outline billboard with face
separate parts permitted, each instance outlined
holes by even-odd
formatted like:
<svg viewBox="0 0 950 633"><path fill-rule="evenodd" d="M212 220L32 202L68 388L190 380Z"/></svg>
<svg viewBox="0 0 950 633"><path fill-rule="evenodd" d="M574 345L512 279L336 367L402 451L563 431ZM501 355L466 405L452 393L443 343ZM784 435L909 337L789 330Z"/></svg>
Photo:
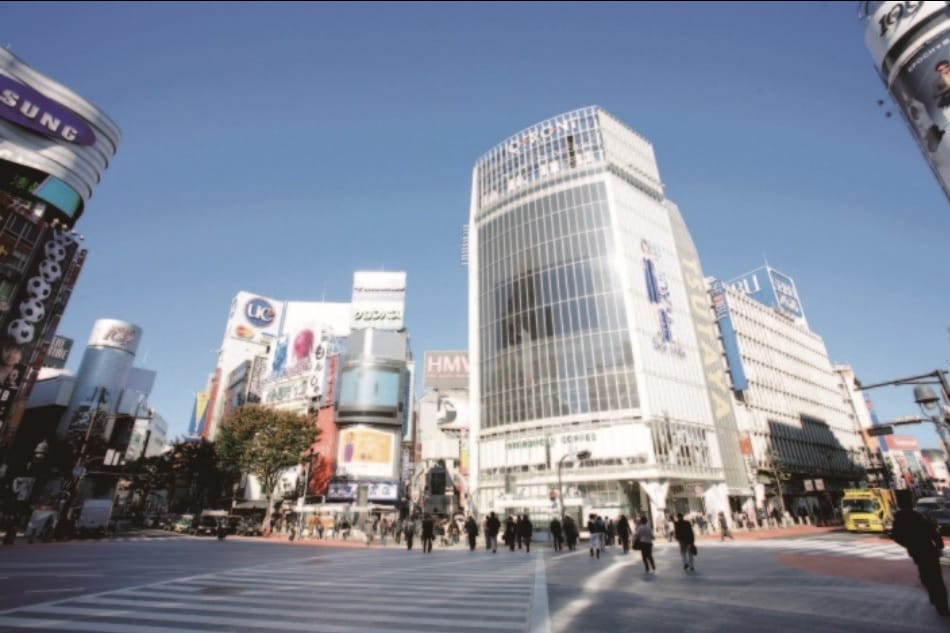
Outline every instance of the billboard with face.
<svg viewBox="0 0 950 633"><path fill-rule="evenodd" d="M9 304L9 308L0 319L0 421L4 420L8 408L33 365L43 362L34 355L39 349L50 323L57 319L63 308L59 295L72 269L81 264L81 251L75 241L67 234L42 225L36 225L38 238L23 275L19 277L17 287ZM43 350L44 356L51 339L50 335ZM10 196L3 196L1 200L11 200Z"/></svg>
<svg viewBox="0 0 950 633"><path fill-rule="evenodd" d="M946 196L950 199L950 139L946 138L950 121L950 24L945 2L912 2L891 2L865 3L866 31L866 43L874 58L880 75L891 95L921 152L937 178Z"/></svg>

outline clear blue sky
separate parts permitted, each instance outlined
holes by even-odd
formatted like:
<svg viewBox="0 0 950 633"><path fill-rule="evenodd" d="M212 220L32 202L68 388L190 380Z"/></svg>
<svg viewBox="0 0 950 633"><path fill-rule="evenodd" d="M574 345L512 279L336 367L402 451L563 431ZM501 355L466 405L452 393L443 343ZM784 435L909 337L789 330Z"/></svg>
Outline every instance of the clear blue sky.
<svg viewBox="0 0 950 633"><path fill-rule="evenodd" d="M407 321L418 360L425 350L466 348L467 277L459 262L460 231L468 215L472 165L481 154L510 134L555 114L591 104L601 105L653 142L668 197L680 206L700 252L705 274L729 279L767 262L795 278L811 328L823 337L833 361L850 363L866 383L933 371L950 365L950 295L945 262L950 231L950 207L899 117L884 117L891 104L873 70L854 3L532 4L81 3L4 2L0 44L104 109L124 130L117 154L78 226L91 252L59 332L78 341L69 367L75 368L95 318L127 319L145 328L138 364L159 371L152 404L170 421L173 436L185 431L194 393L203 388L220 344L231 298L241 289L281 299L349 301L353 270L405 270L408 274ZM916 413L909 387L872 391L881 418ZM932 429L919 430L927 446L937 443Z"/></svg>

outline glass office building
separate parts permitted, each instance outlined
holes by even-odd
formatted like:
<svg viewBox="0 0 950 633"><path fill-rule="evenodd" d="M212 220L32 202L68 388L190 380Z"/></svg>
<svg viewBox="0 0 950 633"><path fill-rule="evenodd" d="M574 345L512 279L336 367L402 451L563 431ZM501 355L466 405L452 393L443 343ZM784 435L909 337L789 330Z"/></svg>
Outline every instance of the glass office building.
<svg viewBox="0 0 950 633"><path fill-rule="evenodd" d="M716 332L696 251L676 206L665 199L651 144L599 107L587 107L543 121L507 139L479 159L474 169L469 231L470 342L473 421L472 483L480 511L529 512L539 519L563 509L576 516L591 511L615 514L679 509L701 511L726 508L729 494L747 494L748 485L737 449L736 423L722 368ZM575 458L588 450L590 458Z"/></svg>

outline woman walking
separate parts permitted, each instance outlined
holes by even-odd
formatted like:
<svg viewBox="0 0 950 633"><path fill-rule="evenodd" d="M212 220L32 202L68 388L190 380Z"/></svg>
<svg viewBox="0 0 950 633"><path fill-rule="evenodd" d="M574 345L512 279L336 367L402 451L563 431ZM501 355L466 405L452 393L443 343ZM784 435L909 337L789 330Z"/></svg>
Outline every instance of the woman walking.
<svg viewBox="0 0 950 633"><path fill-rule="evenodd" d="M639 541L642 559L645 567L645 573L649 574L651 571L655 574L656 568L652 553L653 545L653 532L647 522L646 516L641 516L635 532L635 542Z"/></svg>

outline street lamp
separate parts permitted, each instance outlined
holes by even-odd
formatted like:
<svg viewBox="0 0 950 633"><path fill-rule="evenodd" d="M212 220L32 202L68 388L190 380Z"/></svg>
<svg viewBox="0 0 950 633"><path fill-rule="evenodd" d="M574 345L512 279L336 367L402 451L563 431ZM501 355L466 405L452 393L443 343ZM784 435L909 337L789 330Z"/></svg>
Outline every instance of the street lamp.
<svg viewBox="0 0 950 633"><path fill-rule="evenodd" d="M558 462L558 467L557 471L558 477L558 496L560 507L560 512L562 521L564 517L563 485L562 487L562 467L565 460L571 457L581 460L589 459L592 453L588 450L581 450L579 451L571 451L562 456Z"/></svg>
<svg viewBox="0 0 950 633"><path fill-rule="evenodd" d="M304 526L304 508L306 505L307 494L309 490L311 475L311 470L314 454L313 447L303 453L303 456L306 460L305 478L303 483L302 496L300 504L300 509L298 517L298 534L302 535Z"/></svg>
<svg viewBox="0 0 950 633"><path fill-rule="evenodd" d="M866 385L855 379L855 386L862 391L885 386L914 385L914 397L923 414L934 424L942 442L948 466L950 466L950 434L947 427L950 422L950 383L947 378L946 370L937 370L926 374ZM929 385L940 385L943 402L946 405L941 412L941 398ZM918 420L906 418L895 421L889 424L902 424L914 423ZM874 435L894 432L892 428L888 431L883 431Z"/></svg>

